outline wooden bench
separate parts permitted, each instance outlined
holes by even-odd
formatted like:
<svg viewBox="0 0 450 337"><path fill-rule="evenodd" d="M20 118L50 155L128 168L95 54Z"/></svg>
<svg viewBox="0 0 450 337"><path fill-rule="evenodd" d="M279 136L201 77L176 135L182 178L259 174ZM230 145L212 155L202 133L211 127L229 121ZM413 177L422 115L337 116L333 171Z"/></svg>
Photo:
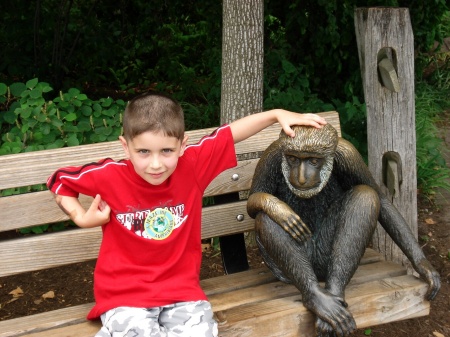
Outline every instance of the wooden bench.
<svg viewBox="0 0 450 337"><path fill-rule="evenodd" d="M300 294L295 287L277 281L265 267L204 280L201 285L208 295L219 322L219 336L269 336L314 336L314 316L302 306ZM347 289L346 298L359 328L381 324L393 321L427 315L429 311L429 303L423 300L427 285L413 276L407 274L404 268L393 263L384 261L378 253L368 249L358 270ZM0 241L0 277L21 273L46 269L63 265L96 259L101 237L101 228L77 229L23 237ZM106 157L120 159L124 156L119 141L11 155L0 156L0 190L44 183L53 171L62 166L83 164ZM92 304L85 304L0 322L0 336L85 337L94 335L100 327L100 321L91 322L84 319ZM66 216L56 205L50 193L46 190L0 198L0 231L12 231L27 227L67 220ZM202 238L210 238L251 231L254 225L253 220L246 214L246 200L238 200L203 208ZM239 161L238 166L221 174L207 189L206 196L215 196L248 190L250 186L257 159ZM278 138L280 127L275 125L236 145L237 154L251 153L263 151L271 142ZM340 131L339 118L335 111L321 114ZM189 131L190 141L194 143L213 129ZM91 201L87 197L81 200L87 206ZM43 287L43 292L49 290Z"/></svg>

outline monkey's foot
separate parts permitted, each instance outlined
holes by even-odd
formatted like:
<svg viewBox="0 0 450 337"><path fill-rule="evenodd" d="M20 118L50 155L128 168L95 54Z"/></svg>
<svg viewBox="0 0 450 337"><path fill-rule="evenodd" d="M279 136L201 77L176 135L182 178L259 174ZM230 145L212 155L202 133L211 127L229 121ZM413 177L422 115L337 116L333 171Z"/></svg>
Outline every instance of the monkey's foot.
<svg viewBox="0 0 450 337"><path fill-rule="evenodd" d="M345 337L350 335L356 328L356 323L351 313L346 308L347 305L343 297L334 295L319 287L311 292L313 296L305 298L304 305L314 313L316 314L316 337Z"/></svg>

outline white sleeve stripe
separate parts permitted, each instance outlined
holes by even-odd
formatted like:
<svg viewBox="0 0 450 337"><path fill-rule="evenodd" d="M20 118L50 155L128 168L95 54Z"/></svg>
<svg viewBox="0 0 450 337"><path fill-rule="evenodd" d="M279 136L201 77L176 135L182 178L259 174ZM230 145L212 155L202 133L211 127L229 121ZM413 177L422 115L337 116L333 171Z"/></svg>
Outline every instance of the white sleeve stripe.
<svg viewBox="0 0 450 337"><path fill-rule="evenodd" d="M63 175L59 176L59 180L61 181L64 179L78 180L79 179L85 174L90 173L90 172L102 169L109 165L113 165L126 166L126 163L116 162L109 162L102 165L103 166L94 167L85 171L84 171L80 174L75 176L71 175ZM63 185L62 181L59 186L56 188L55 193L57 194L59 190Z"/></svg>
<svg viewBox="0 0 450 337"><path fill-rule="evenodd" d="M225 125L225 126L220 127L217 129L215 131L213 135L209 135L202 138L201 141L195 144L188 145L186 148L186 149L190 147L196 147L201 146L204 142L208 140L212 140L217 137L220 131L229 127L229 125Z"/></svg>

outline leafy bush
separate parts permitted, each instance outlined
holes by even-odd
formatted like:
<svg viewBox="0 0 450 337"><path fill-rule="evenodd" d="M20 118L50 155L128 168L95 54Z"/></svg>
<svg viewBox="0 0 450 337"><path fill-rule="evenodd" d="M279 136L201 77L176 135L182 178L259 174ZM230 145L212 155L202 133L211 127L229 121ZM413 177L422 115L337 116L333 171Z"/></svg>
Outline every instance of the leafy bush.
<svg viewBox="0 0 450 337"><path fill-rule="evenodd" d="M92 100L75 88L70 88L67 93L60 92L58 97L49 100L45 99L53 89L48 83L40 82L35 78L24 83L16 82L10 86L0 83L0 119L2 134L0 145L0 155L47 149L113 140L117 139L122 129L122 114L126 103L122 100L115 101L111 98L102 98L98 100Z"/></svg>

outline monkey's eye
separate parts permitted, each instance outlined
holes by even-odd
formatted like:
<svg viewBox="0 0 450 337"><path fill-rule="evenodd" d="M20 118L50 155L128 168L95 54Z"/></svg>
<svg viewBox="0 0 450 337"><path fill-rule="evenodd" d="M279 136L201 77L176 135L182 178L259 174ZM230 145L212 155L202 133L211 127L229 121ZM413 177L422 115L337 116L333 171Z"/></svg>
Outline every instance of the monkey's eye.
<svg viewBox="0 0 450 337"><path fill-rule="evenodd" d="M298 161L299 159L297 157L289 155L286 155L286 158L289 164L291 165L295 165Z"/></svg>
<svg viewBox="0 0 450 337"><path fill-rule="evenodd" d="M323 160L322 158L311 158L310 157L309 162L312 166L320 166L322 164Z"/></svg>

